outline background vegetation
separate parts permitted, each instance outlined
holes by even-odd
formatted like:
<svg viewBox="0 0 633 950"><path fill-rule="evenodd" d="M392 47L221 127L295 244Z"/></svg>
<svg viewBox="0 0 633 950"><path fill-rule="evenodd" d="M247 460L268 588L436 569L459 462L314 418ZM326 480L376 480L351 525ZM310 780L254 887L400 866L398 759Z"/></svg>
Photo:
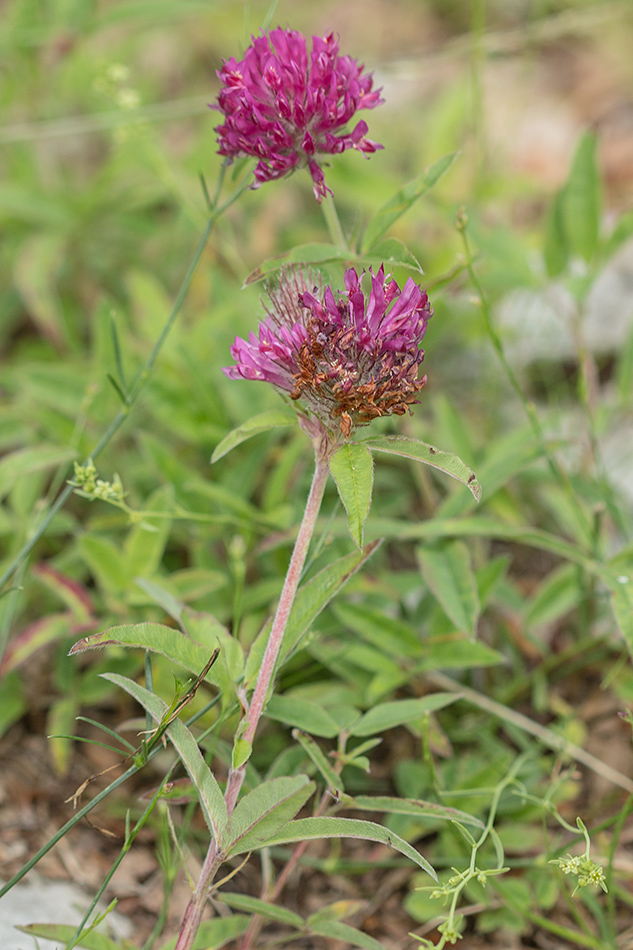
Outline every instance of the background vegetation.
<svg viewBox="0 0 633 950"><path fill-rule="evenodd" d="M337 31L343 50L372 68L387 104L368 116L371 137L386 146L369 160L345 153L326 172L346 234L355 235L396 190L446 153L459 152L445 176L393 228L420 263L435 312L425 342L428 385L413 415L398 422L396 430L458 453L476 472L485 492L479 508L466 490L398 458L378 465L367 537L386 541L314 624L303 648L282 668L279 704L268 717L253 763L260 774L288 774L307 758L291 727L309 730L324 752L336 751L335 732L309 718L313 704L335 715L440 690L460 698L427 717L358 737L338 763L348 794L431 800L486 821L491 812L511 873L463 887L468 946L616 947L629 927L631 902L630 823L633 612L633 431L632 212L633 22L629 3L371 0L344 4L279 2L272 21L314 34ZM221 60L238 54L263 21L268 6L203 0L7 0L2 11L0 202L0 552L6 568L42 522L77 461L90 455L122 407L121 395L158 340L207 218L199 173L213 186L219 172L212 104ZM309 484L312 456L304 434L283 428L254 438L211 467L210 454L226 433L257 411L280 405L274 391L223 377L234 335L246 335L258 320L260 285L243 282L265 260L298 244L329 239L306 174L246 194L216 224L175 325L129 414L96 460L99 476L110 483L117 473L138 516L73 494L6 584L0 607L2 662L0 709L7 842L26 840L26 853L4 849L0 873L8 879L72 812L63 802L88 776L121 760L111 751L67 738L104 739L90 719L116 728L139 712L100 672L143 673L143 653L118 649L68 658L74 641L115 624L166 620L165 607L179 601L193 616L210 612L249 648L275 604ZM347 922L385 947L417 946L409 931L430 935L445 906L415 888L427 884L384 846L325 844L305 851L300 885L291 884L279 903L304 916L324 912L292 946L332 947L346 934L321 922ZM180 860L196 865L201 830L185 790L169 811L161 804L135 843L147 860L131 897L113 878L109 891L134 918L139 946L173 934L187 889ZM119 850L126 809L137 817L162 774L158 759L100 806L95 823L118 836L112 845L91 827L77 826L68 839L94 889L105 871L89 854ZM470 861L471 846L450 823L391 813L383 822L418 847L446 882ZM604 868L609 893L574 886L550 861L585 848L575 829L579 814L592 834L592 858ZM332 485L322 515L323 546L311 572L353 549ZM270 869L253 858L236 889L259 897ZM153 663L154 689L171 701L174 665L159 656ZM225 762L231 720L202 747ZM30 832L16 817L27 800L39 819ZM284 940L288 919L267 924L267 940ZM201 710L210 696L202 689L190 708ZM489 842L477 862L495 859Z"/></svg>

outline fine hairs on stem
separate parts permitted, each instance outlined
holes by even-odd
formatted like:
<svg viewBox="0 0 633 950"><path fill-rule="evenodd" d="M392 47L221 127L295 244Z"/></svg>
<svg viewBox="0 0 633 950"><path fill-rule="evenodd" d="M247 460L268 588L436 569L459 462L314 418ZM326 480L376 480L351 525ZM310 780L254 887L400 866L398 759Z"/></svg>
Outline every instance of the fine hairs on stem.
<svg viewBox="0 0 633 950"><path fill-rule="evenodd" d="M236 736L234 751L234 760L228 776L225 794L225 801L229 818L235 808L244 779L248 759L255 734L269 694L281 648L284 634L316 524L329 472L328 458L331 448L327 435L323 430L314 438L315 456L315 471L303 518L296 540L254 691ZM203 910L215 875L223 859L215 840L211 840L196 887L189 902L181 927L175 950L190 950L198 930Z"/></svg>

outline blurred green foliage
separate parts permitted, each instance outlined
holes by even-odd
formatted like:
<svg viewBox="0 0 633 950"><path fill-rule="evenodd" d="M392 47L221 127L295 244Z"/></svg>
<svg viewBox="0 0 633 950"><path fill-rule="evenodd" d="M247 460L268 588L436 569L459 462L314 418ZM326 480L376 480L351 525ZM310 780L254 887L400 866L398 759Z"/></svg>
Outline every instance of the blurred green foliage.
<svg viewBox="0 0 633 950"><path fill-rule="evenodd" d="M373 505L364 539L386 539L362 570L349 579L342 596L311 616L280 672L280 685L248 777L251 784L308 770L323 784L334 762L344 790L362 806L362 796L383 796L375 811L390 812L395 795L457 808L483 821L518 752L525 753L515 789L500 801L495 826L515 874L491 879L484 896L477 882L467 884L466 898L486 908L477 917L476 928L548 929L548 915L556 903L565 920L553 933L581 946L614 946L629 899L630 872L614 870L614 843L602 841L610 898L580 896L588 913L580 923L560 896L563 884L544 859L565 854L568 831L552 823L543 830L543 809L571 814L579 799L587 823L609 829L626 807L615 784L599 801L589 799L568 754L531 735L504 708L521 712L581 747L588 732L583 699L599 685L608 692L610 714L632 702L633 584L632 494L613 478L603 450L613 440L630 439L633 412L633 327L628 314L619 344L597 355L586 341L587 300L616 253L633 234L633 218L609 202L594 134L582 134L558 191L502 165L487 138L478 37L483 4L399 2L376 6L378 20L415 24L391 39L357 9L351 26L341 4L279 5L273 20L310 32L338 29L343 49L375 69L388 103L368 118L371 136L386 146L369 161L346 153L326 169L345 233L365 250L385 217L372 217L405 184L443 156L460 153L430 193L394 222L390 235L403 242L423 269L435 313L426 338L428 386L412 416L374 427L377 434L397 431L456 453L475 469L485 494L477 511L468 491L415 462L383 455L374 471ZM215 152L215 69L259 30L266 6L216 0L9 0L2 12L0 85L0 555L10 565L72 473L72 463L87 457L120 408L127 385L149 355L169 313L206 218L201 173L212 193L221 163ZM222 373L235 334L248 335L261 313L257 283L241 286L258 266L280 252L329 238L306 175L248 192L218 221L156 366L117 436L106 446L97 463L99 478L120 478L127 506L139 515L73 494L0 598L0 645L3 647L0 729L6 731L28 713L45 715L52 760L61 776L69 768L76 715L89 711L97 719L120 695L99 673L140 676L144 651L111 650L68 659L71 643L116 625L176 623L186 610L201 645L208 614L225 626L246 652L257 641L281 587L311 473L311 454L304 434L284 427L242 442L211 468L212 451L254 412L280 409L279 397L266 387L230 381ZM531 25L540 37L584 35L585 3L489 4L485 26L490 37ZM575 348L561 355L531 359L529 326L500 318L519 293L543 306L558 294L566 308ZM443 816L392 813L386 825L423 851L437 869L463 866L470 847ZM328 491L308 580L354 550L333 484ZM206 709L201 726L213 730L201 746L223 762L237 715L225 692L221 711ZM459 703L394 710L393 702L418 703L438 675L471 690ZM451 67L434 95L423 96L416 87L428 81L419 50ZM414 921L426 922L443 911L414 887L405 904ZM300 926L325 937L360 941L340 922L314 918ZM468 278L468 260L455 220L465 204L473 266L483 289L483 301ZM170 702L173 656L154 658L154 688ZM368 859L333 854L314 861L322 870L367 870ZM486 313L504 353L520 352L507 366L498 360ZM521 51L529 65L539 56L538 41ZM261 912L226 894L228 906ZM414 92L397 75L413 70ZM337 263L327 263L325 273L340 281ZM229 169L228 189L245 169ZM244 930L240 914L227 940Z"/></svg>

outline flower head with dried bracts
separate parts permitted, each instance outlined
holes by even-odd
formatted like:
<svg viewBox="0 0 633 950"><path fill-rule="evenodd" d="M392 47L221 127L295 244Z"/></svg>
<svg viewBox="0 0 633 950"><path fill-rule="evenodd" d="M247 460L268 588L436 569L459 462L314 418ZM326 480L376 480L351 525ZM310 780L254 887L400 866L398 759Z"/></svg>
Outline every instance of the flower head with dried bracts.
<svg viewBox="0 0 633 950"><path fill-rule="evenodd" d="M258 334L250 333L248 341L237 337L230 352L237 365L223 369L227 376L269 382L294 400L300 400L330 431L337 427L346 439L355 426L365 424L380 416L406 413L426 383L426 376L419 378L419 368L425 353L420 348L432 310L425 294L410 277L401 291L396 281L385 275L383 264L375 275L370 269L371 286L367 299L355 269L345 272L345 290L335 293L328 285L323 291L312 276L294 268L283 271L278 283L267 291L270 303Z"/></svg>
<svg viewBox="0 0 633 950"><path fill-rule="evenodd" d="M367 122L359 121L351 132L341 132L358 110L374 108L383 102L378 91L372 91L373 81L371 74L363 74L364 67L348 56L340 56L338 44L333 34L313 38L312 52L308 53L305 37L297 31L277 28L254 39L240 62L231 57L217 74L223 85L218 97L218 108L224 115L224 122L216 128L220 154L230 159L240 156L254 156L257 160L254 186L283 177L299 166L307 165L312 177L315 196L319 203L329 189L325 185L323 172L316 156L320 154L337 154L351 148L370 154L383 147L367 138Z"/></svg>

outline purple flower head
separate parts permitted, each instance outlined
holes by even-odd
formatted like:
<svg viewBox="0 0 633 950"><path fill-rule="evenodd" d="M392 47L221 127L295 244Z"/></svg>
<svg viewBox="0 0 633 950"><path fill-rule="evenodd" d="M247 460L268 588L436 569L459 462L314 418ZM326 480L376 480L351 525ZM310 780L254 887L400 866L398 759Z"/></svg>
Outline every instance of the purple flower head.
<svg viewBox="0 0 633 950"><path fill-rule="evenodd" d="M217 127L219 154L232 159L239 156L254 156L257 160L254 186L283 177L299 166L307 165L312 177L315 196L320 203L328 190L317 157L320 153L337 154L351 148L370 154L383 147L365 137L368 130L365 121L359 121L351 132L341 132L358 110L374 108L383 102L378 91L372 91L373 81L371 74L363 75L363 68L350 56L338 56L339 46L332 32L322 38L314 36L312 53L308 54L305 36L296 31L278 28L254 39L240 62L231 57L217 74L223 85L218 97L218 109L224 114L224 122Z"/></svg>
<svg viewBox="0 0 633 950"><path fill-rule="evenodd" d="M259 380L271 383L294 400L299 400L330 430L338 428L346 439L355 426L365 424L380 416L405 413L414 402L426 382L426 376L419 378L418 373L425 352L419 348L432 312L426 294L410 277L401 291L395 280L385 276L382 264L376 275L370 270L371 288L367 296L355 269L345 272L345 290L335 292L328 286L323 290L315 282L314 276L294 269L285 270L276 285L268 289L270 305L257 335L251 332L248 341L237 337L230 352L237 365L223 369L228 378Z"/></svg>

